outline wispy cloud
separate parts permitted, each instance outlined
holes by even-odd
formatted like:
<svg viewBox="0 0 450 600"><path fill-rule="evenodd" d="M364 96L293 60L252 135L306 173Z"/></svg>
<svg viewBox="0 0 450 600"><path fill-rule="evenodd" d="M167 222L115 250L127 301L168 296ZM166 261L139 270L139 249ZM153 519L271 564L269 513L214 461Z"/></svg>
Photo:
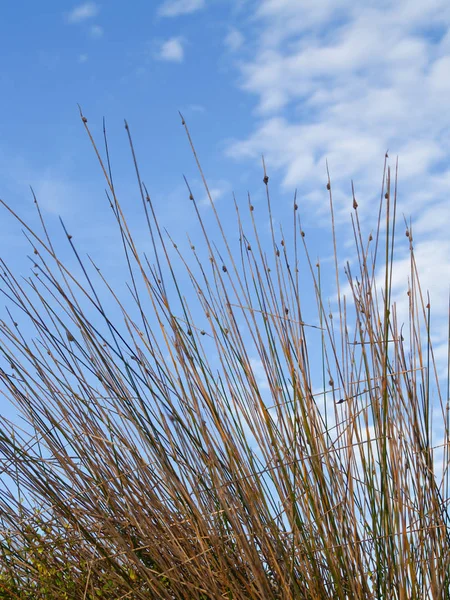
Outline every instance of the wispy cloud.
<svg viewBox="0 0 450 600"><path fill-rule="evenodd" d="M259 26L250 41L255 50L251 58L240 62L240 87L255 98L255 121L253 131L245 138L236 140L229 145L228 154L238 159L246 158L257 161L263 152L270 169L279 171L286 191L301 185L303 197L315 198L305 208L313 212L326 203L325 190L327 158L332 179L333 196L339 211L349 213L350 180L354 178L362 216L367 215L373 199L378 195L384 152L389 148L395 167L395 156L399 155L399 214L412 215L416 234L418 259L435 303L435 316L445 315L448 291L448 270L443 272L442 266L448 263L448 236L442 224L449 221L445 208L450 174L443 167L450 159L448 97L450 90L450 79L445 76L450 67L449 3L443 0L421 3L387 0L380 5L368 7L346 0L322 0L316 3L301 3L296 0L261 0L252 16ZM402 280L404 262L400 260L396 270Z"/></svg>
<svg viewBox="0 0 450 600"><path fill-rule="evenodd" d="M74 183L54 176L49 170L33 182L33 188L35 193L39 200L41 206L47 213L51 213L55 215L61 215L69 211L69 207L76 197L76 189Z"/></svg>
<svg viewBox="0 0 450 600"><path fill-rule="evenodd" d="M90 29L90 31L89 32L91 37L95 39L98 39L102 37L104 33L104 31L102 27L98 25L93 25Z"/></svg>
<svg viewBox="0 0 450 600"><path fill-rule="evenodd" d="M241 48L244 42L244 37L242 33L238 30L233 27L226 36L224 40L225 45L228 50L235 52Z"/></svg>
<svg viewBox="0 0 450 600"><path fill-rule="evenodd" d="M160 60L181 63L184 59L184 50L183 39L179 37L173 37L163 42L160 46L156 56Z"/></svg>
<svg viewBox="0 0 450 600"><path fill-rule="evenodd" d="M192 113L203 113L207 110L206 109L203 105L197 104L190 104L187 108L188 111Z"/></svg>
<svg viewBox="0 0 450 600"><path fill-rule="evenodd" d="M226 194L231 191L231 187L228 181L222 180L215 181L210 181L209 190L210 195L212 200L214 204L218 202ZM211 201L206 192L201 200L200 199L199 205L206 207L211 207Z"/></svg>
<svg viewBox="0 0 450 600"><path fill-rule="evenodd" d="M158 11L161 16L168 17L176 17L182 15L189 14L198 11L206 6L205 0L166 0L160 7Z"/></svg>
<svg viewBox="0 0 450 600"><path fill-rule="evenodd" d="M421 35L419 27L438 30L450 16L450 6L440 0L412 9L409 2L385 2L381 8L363 9L348 1L311 3L306 7L293 0L262 0L257 13L261 25L256 43L257 50L251 60L241 63L241 87L256 97L258 121L250 136L231 145L230 154L256 156L262 151L271 158L270 164L283 170L288 188L312 176L313 167L323 169L325 156L329 158L330 166L343 182L353 174L371 171L387 147L401 156L401 177L421 177L449 152L442 133L450 127L450 116L445 109L450 88L449 80L442 75L450 65L450 35Z"/></svg>
<svg viewBox="0 0 450 600"><path fill-rule="evenodd" d="M98 14L99 8L97 4L93 2L87 2L77 6L68 13L67 18L68 23L79 23L94 17Z"/></svg>
<svg viewBox="0 0 450 600"><path fill-rule="evenodd" d="M250 363L251 369L256 380L256 383L260 391L261 390L270 390L270 385L267 377L267 373L265 368L260 358L252 357L250 359Z"/></svg>

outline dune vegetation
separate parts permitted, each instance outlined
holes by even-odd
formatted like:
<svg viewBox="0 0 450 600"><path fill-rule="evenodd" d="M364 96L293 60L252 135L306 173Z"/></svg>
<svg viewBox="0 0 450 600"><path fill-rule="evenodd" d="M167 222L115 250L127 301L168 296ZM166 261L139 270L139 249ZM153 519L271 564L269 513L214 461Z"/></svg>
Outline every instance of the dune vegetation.
<svg viewBox="0 0 450 600"><path fill-rule="evenodd" d="M416 267L412 228L397 217L397 173L385 158L379 206L362 220L355 193L348 199L354 243L351 261L343 265L339 256L331 176L322 185L330 216L329 242L334 251L333 261L320 262L308 252L308 239L313 233L302 228L300 199L293 198L291 221L274 226L269 177L263 160L261 182L266 204L234 201L234 230L211 198L187 125L181 119L208 196L215 227L210 229L186 180L186 200L197 219L201 236L189 243L189 252L160 225L156 207L142 181L128 125L126 129L137 180L142 218L148 228L146 250L140 249L115 188L107 140L93 140L86 117L81 116L106 181L107 194L128 274L126 295L111 284L93 258L85 258L74 233L61 223L77 269L69 268L51 237L38 198L34 198L41 224L38 232L2 199L3 210L13 214L30 242L33 274L23 278L1 261L1 288L7 305L0 322L1 380L2 403L12 401L25 421L0 420L0 598L27 600L162 599L216 600L325 599L450 599L449 446L450 431L448 377L434 355L431 337L431 304ZM406 231L411 270L405 285L406 308L400 315L392 292L397 235L404 237ZM271 232L262 232L255 213L264 210Z"/></svg>

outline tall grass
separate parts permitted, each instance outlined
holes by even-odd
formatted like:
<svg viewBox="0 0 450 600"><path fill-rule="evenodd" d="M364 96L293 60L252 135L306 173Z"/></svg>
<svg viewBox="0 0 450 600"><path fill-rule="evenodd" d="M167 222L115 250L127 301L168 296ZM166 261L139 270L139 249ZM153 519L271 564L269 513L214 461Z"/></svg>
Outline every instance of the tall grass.
<svg viewBox="0 0 450 600"><path fill-rule="evenodd" d="M310 257L296 199L286 233L275 231L265 164L263 179L271 227L269 238L261 232L250 198L246 208L235 202L236 232L230 237L212 200L187 127L182 120L209 197L216 225L213 238L188 184L186 192L202 233L188 257L161 227L139 171L129 130L126 125L153 256L149 258L136 244L118 198L111 172L108 147L100 151L81 115L101 167L129 275L129 295L123 300L92 260L83 261L74 240L62 224L78 265L79 277L61 261L35 198L43 232L34 231L2 200L23 227L33 250L33 276L22 280L2 262L2 289L8 300L8 319L0 321L3 393L17 405L27 425L23 430L2 418L0 433L1 470L9 488L0 496L0 598L41 599L342 599L450 599L449 452L449 389L441 386L430 337L430 301L419 284L411 227L407 229L410 253L407 314L398 314L392 295L398 173L392 177L386 154L379 208L373 215L372 233L363 231L354 194L352 213L354 253L344 272L338 259L331 178L327 182L335 262L330 272ZM335 286L329 304L324 291ZM440 424L433 437L433 422Z"/></svg>

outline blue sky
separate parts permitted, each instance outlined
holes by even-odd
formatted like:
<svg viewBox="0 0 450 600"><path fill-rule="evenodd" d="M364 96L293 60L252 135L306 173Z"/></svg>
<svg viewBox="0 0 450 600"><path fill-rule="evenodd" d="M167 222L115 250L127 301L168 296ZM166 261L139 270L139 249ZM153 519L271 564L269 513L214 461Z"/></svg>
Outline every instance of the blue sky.
<svg viewBox="0 0 450 600"><path fill-rule="evenodd" d="M219 210L226 214L234 193L244 203L249 190L256 205L264 200L261 159L264 153L279 220L289 213L296 187L306 231L312 231L311 252L327 259L329 250L320 241L329 224L325 163L327 159L333 183L342 258L347 259L352 178L365 227L375 226L385 150L389 149L391 166L399 155L399 215L413 218L417 256L424 288L431 290L437 358L446 356L446 322L450 273L449 133L450 115L447 107L450 90L450 5L447 0L356 2L348 0L169 0L158 2L47 2L6 2L0 26L1 95L0 144L0 196L33 223L31 184L54 231L60 214L83 246L103 264L114 264L117 248L112 221L105 217L104 181L78 115L79 102L95 136L101 137L102 117L106 118L115 174L125 207L131 207L138 197L122 119L130 124L142 172L165 226L178 240L195 224L182 177L185 173L200 200L205 195L177 111L184 113ZM2 214L0 252L13 269L25 270L28 245L11 219ZM400 308L406 304L407 250L405 238L399 242L395 278Z"/></svg>

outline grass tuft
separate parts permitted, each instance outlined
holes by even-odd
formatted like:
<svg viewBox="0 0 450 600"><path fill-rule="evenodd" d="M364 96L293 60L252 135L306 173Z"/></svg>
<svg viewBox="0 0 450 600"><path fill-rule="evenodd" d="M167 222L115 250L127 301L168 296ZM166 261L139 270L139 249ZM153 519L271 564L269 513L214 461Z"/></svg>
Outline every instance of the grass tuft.
<svg viewBox="0 0 450 600"><path fill-rule="evenodd" d="M393 176L385 158L380 203L373 230L364 232L352 183L354 254L343 270L339 261L331 178L327 168L326 187L331 219L332 273L310 256L296 197L288 230L275 231L267 170L263 160L263 180L270 231L262 232L258 214L262 206L234 204L237 225L231 235L213 201L185 121L181 118L216 221L212 229L186 180L189 201L201 233L186 253L163 229L139 171L129 127L125 122L149 242L144 253L139 247L126 218L113 181L106 132L101 152L81 111L80 116L101 167L128 274L126 300L91 259L83 260L72 236L61 221L76 269L60 258L34 196L42 232L35 231L1 200L23 228L33 250L33 276L21 280L2 260L2 293L7 297L7 320L0 320L1 390L23 414L25 427L0 419L0 453L3 487L0 497L0 598L9 599L255 599L450 599L449 454L449 387L442 388L432 348L430 299L421 289L415 259L411 224L406 227L410 258L407 311L400 315L392 292L396 234L397 168ZM335 298L328 302L324 292L333 282Z"/></svg>

